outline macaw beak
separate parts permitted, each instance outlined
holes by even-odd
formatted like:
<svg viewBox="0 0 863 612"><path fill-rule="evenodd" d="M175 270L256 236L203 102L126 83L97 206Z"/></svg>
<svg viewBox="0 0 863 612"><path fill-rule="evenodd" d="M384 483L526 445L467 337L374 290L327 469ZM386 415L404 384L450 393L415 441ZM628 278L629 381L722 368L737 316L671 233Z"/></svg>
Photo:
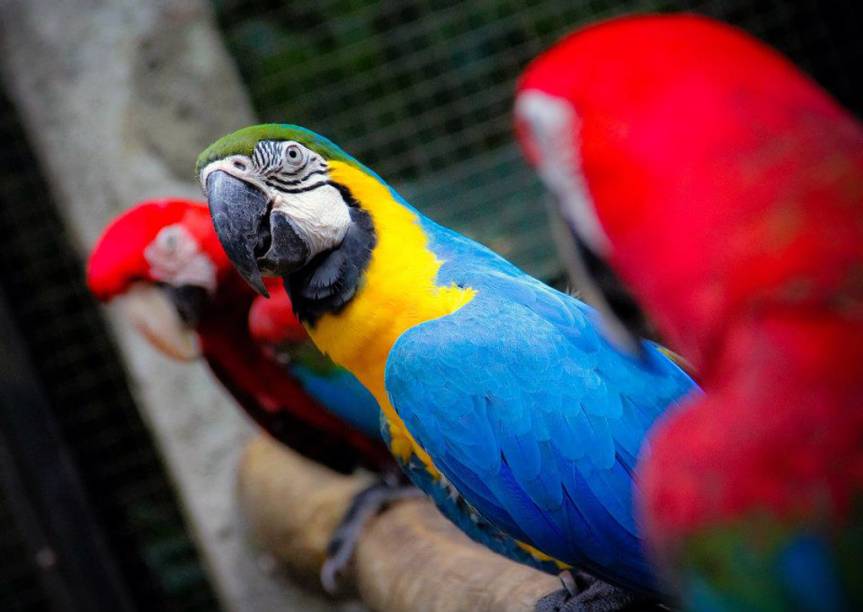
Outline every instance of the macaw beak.
<svg viewBox="0 0 863 612"><path fill-rule="evenodd" d="M208 294L206 289L202 287L194 285L184 285L177 287L166 285L161 286L169 297L182 321L190 328L196 328L200 321L201 315L204 305L208 298Z"/></svg>
<svg viewBox="0 0 863 612"><path fill-rule="evenodd" d="M268 220L268 197L260 189L221 170L215 170L207 177L206 190L211 216L219 239L229 258L243 278L261 295L268 296L257 260L257 252L263 252L264 248L271 239Z"/></svg>
<svg viewBox="0 0 863 612"><path fill-rule="evenodd" d="M112 300L118 303L126 316L137 330L156 348L170 357L182 361L192 361L201 356L199 340L196 332L183 320L169 295L161 287L145 283L135 283L123 294Z"/></svg>
<svg viewBox="0 0 863 612"><path fill-rule="evenodd" d="M605 260L599 256L579 238L577 232L570 228L561 237L561 246L570 276L577 290L586 300L597 308L601 317L601 330L605 339L622 353L636 359L645 357L641 339L653 336L645 317L638 304Z"/></svg>
<svg viewBox="0 0 863 612"><path fill-rule="evenodd" d="M272 276L287 275L304 265L310 257L310 249L290 219L281 212L271 210L269 197L259 188L220 170L215 170L207 176L206 191L211 214L218 237L229 258L246 281L261 295L270 297L262 278L262 272Z"/></svg>

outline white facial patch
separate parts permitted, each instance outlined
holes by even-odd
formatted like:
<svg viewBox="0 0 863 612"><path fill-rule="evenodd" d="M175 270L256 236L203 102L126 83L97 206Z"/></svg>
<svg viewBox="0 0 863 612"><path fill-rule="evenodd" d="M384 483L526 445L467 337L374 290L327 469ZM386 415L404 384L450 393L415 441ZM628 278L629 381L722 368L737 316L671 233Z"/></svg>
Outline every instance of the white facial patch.
<svg viewBox="0 0 863 612"><path fill-rule="evenodd" d="M300 143L293 141L265 141L258 142L251 156L235 155L210 163L201 174L201 180L205 193L207 177L216 170L223 171L260 189L270 197L273 212L277 211L288 217L309 248L311 257L340 245L351 223L350 210L340 191L329 182L328 167L324 157Z"/></svg>
<svg viewBox="0 0 863 612"><path fill-rule="evenodd" d="M186 228L179 224L174 224L163 228L144 251L144 256L149 265L153 278L176 287L187 285L202 287L212 294L216 288L216 267L209 257L201 250L199 244Z"/></svg>
<svg viewBox="0 0 863 612"><path fill-rule="evenodd" d="M338 246L342 241L351 223L349 208L338 189L327 182L297 193L286 193L275 191L273 211L282 213L291 220L297 231L301 233L310 250L310 257Z"/></svg>
<svg viewBox="0 0 863 612"><path fill-rule="evenodd" d="M600 224L581 169L580 156L576 145L579 136L580 124L577 114L566 100L535 90L529 90L519 94L515 107L516 116L529 127L529 132L539 156L537 163L538 173L549 190L553 192L560 203L562 213L586 244L597 253L608 253L609 241Z"/></svg>

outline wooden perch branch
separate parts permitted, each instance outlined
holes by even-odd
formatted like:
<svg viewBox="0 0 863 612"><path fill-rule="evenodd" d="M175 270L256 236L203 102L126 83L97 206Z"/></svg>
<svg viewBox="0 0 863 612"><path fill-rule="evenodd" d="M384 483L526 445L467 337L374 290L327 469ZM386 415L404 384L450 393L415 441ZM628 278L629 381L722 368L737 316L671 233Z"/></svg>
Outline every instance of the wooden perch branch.
<svg viewBox="0 0 863 612"><path fill-rule="evenodd" d="M451 612L460 611L529 612L540 597L561 587L556 578L505 559L472 542L441 516L429 501L414 499L398 503L371 521L360 538L353 566L342 580L344 585L358 593L372 610L392 612ZM242 460L239 476L239 496L253 532L260 542L294 574L305 577L309 585L317 585L328 539L356 493L373 481L370 475L342 476L305 459L264 436L249 443Z"/></svg>

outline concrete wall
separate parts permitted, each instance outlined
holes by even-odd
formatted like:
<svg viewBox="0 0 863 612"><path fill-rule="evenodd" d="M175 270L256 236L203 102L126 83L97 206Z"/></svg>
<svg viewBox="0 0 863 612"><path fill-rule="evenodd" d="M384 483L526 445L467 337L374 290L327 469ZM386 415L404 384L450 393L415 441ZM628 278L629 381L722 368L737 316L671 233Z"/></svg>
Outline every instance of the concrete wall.
<svg viewBox="0 0 863 612"><path fill-rule="evenodd" d="M140 199L157 196L200 196L192 171L197 153L219 135L253 122L253 112L232 63L223 46L205 0L0 0L0 68L11 98L17 106L70 232L84 253L91 246L109 218ZM113 323L132 378L133 389L145 418L158 441L215 586L226 609L249 611L288 610L326 610L331 606L262 571L267 564L246 544L234 499L235 470L239 454L252 433L249 426L202 365L180 365L167 361L115 319Z"/></svg>

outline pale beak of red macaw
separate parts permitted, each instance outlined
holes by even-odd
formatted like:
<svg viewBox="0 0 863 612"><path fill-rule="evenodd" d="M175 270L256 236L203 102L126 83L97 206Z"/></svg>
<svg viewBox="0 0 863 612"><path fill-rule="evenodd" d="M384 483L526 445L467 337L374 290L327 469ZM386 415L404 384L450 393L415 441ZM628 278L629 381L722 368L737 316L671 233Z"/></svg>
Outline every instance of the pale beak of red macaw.
<svg viewBox="0 0 863 612"><path fill-rule="evenodd" d="M129 287L127 291L111 300L119 305L123 313L138 331L161 352L179 361L193 361L201 356L200 342L197 333L184 322L172 301L162 288L146 283L138 282Z"/></svg>

